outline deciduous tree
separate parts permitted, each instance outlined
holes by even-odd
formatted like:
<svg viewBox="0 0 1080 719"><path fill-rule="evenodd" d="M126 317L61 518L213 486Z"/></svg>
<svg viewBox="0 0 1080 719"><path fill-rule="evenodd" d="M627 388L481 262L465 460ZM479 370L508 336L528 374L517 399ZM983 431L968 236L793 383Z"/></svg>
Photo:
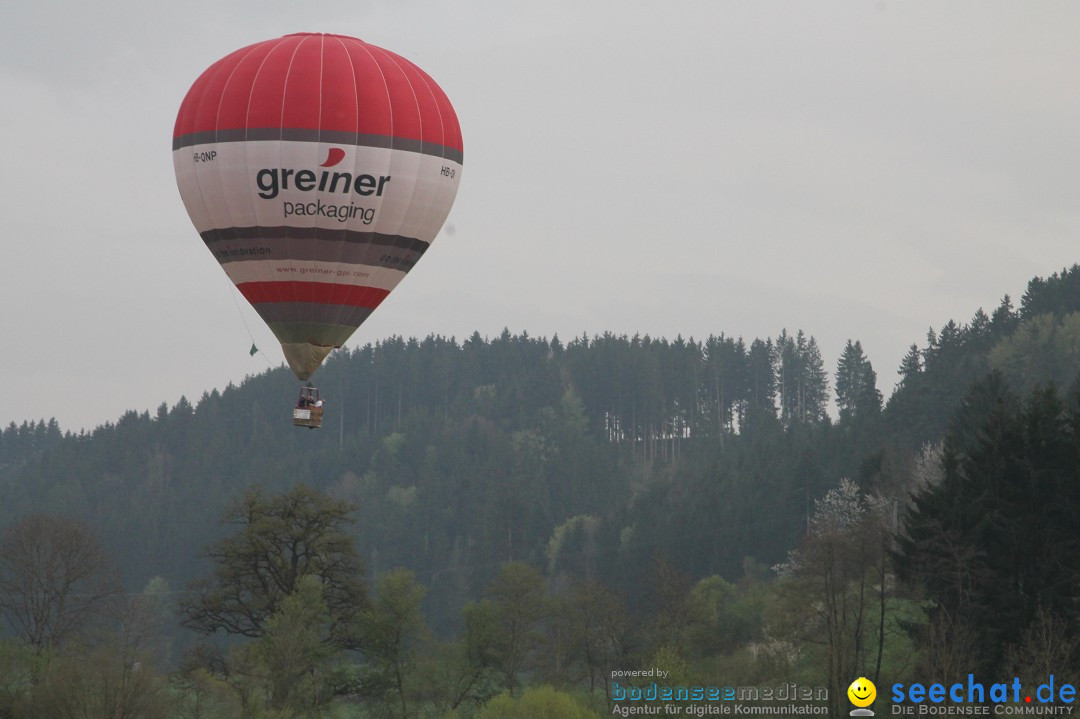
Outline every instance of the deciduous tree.
<svg viewBox="0 0 1080 719"><path fill-rule="evenodd" d="M351 506L302 486L268 499L258 490L249 491L229 512L225 521L238 529L213 545L205 554L215 563L211 577L191 584L194 597L182 603L184 625L208 635L218 631L255 638L265 634L267 620L276 613L282 602L296 591L303 576L314 576L321 583L329 617L330 637L341 648L354 648L357 644L353 622L368 603L363 581L364 569L349 531Z"/></svg>
<svg viewBox="0 0 1080 719"><path fill-rule="evenodd" d="M838 486L816 503L808 534L800 546L791 552L787 562L776 567L781 578L780 591L789 601L783 603L783 614L777 621L790 623L789 634L810 645L820 645L824 652L831 708L839 712L841 697L852 676L865 676L878 680L884 650L888 585L888 505L878 498L862 496L856 484L843 478Z"/></svg>
<svg viewBox="0 0 1080 719"><path fill-rule="evenodd" d="M76 519L39 514L29 516L4 530L0 537L0 610L22 640L39 652L54 649L83 631L107 606L108 600L121 590L117 574L105 555L95 535L87 525Z"/></svg>
<svg viewBox="0 0 1080 719"><path fill-rule="evenodd" d="M518 686L520 674L532 664L535 654L543 639L540 627L548 612L548 603L545 595L543 578L537 570L523 562L506 563L488 588L488 599L467 605L465 611L467 630L483 647L482 651L490 666L498 673L507 691L513 696Z"/></svg>
<svg viewBox="0 0 1080 719"><path fill-rule="evenodd" d="M380 576L376 583L376 594L369 609L365 611L361 619L361 628L366 655L379 684L390 688L387 704L399 706L402 718L409 716L409 697L408 684L412 677L417 644L427 632L421 606L426 590L409 570L399 568Z"/></svg>

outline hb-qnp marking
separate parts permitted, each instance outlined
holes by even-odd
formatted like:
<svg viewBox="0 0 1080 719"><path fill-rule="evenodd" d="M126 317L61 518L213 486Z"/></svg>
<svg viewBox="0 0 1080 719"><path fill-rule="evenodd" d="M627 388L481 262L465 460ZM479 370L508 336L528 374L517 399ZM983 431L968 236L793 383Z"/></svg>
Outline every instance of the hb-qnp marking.
<svg viewBox="0 0 1080 719"><path fill-rule="evenodd" d="M208 151L196 152L193 156L194 162L198 163L203 162L201 163L211 162L216 159L217 151L215 150L210 150Z"/></svg>

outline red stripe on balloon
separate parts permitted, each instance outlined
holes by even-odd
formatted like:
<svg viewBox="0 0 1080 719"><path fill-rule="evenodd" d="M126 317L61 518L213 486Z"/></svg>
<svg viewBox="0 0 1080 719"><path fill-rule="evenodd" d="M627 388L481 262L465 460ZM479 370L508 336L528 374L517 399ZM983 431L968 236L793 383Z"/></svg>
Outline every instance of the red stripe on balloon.
<svg viewBox="0 0 1080 719"><path fill-rule="evenodd" d="M243 296L252 304L268 303L299 302L338 305L375 309L390 294L388 290L372 287L316 282L287 281L241 283L236 286Z"/></svg>

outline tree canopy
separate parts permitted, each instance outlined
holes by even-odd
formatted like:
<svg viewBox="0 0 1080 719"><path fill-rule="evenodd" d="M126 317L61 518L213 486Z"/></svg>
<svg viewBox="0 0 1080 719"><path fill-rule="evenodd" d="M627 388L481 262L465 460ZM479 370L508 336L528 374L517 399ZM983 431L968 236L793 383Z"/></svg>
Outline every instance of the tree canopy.
<svg viewBox="0 0 1080 719"><path fill-rule="evenodd" d="M217 631L258 638L266 633L267 624L286 599L294 594L304 577L317 578L326 606L332 640L346 647L356 643L354 621L367 605L363 566L357 555L354 539L349 530L351 505L332 499L301 485L283 494L267 498L257 489L250 490L229 512L224 521L237 529L213 545L205 554L214 563L211 577L191 583L194 597L183 600L182 607L185 625L207 635Z"/></svg>

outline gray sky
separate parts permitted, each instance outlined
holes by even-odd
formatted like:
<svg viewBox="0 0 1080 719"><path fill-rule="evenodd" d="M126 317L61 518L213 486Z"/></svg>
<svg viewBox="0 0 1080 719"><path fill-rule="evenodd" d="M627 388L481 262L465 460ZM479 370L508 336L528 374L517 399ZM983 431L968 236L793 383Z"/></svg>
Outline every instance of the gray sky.
<svg viewBox="0 0 1080 719"><path fill-rule="evenodd" d="M951 318L963 321L1008 293L1018 300L1031 276L1044 276L1080 261L1080 3L792 0L459 2L429 0L286 2L275 0L88 3L42 0L6 7L0 29L0 129L4 160L0 181L0 300L4 340L0 423L52 417L74 431L214 389L282 363L276 340L236 292L193 229L175 188L170 143L176 111L191 82L212 62L247 44L302 30L352 35L410 58L436 79L456 106L465 140L463 183L446 228L423 260L348 344L356 347L393 334L494 335L503 330L564 338L606 331L701 338L721 332L753 339L800 328L819 339L830 374L847 338L861 339L888 396L905 349ZM252 337L264 354L248 357Z"/></svg>

